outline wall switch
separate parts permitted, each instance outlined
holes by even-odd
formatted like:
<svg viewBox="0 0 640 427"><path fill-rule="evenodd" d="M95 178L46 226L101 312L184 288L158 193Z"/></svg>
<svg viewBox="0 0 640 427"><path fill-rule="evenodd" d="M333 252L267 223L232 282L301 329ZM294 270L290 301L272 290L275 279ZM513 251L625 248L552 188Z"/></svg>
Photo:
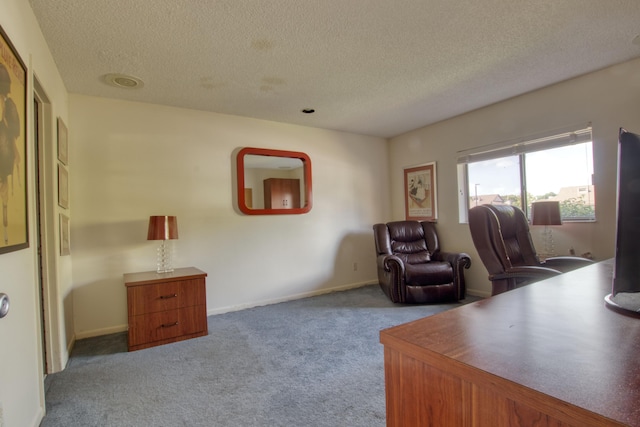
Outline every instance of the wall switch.
<svg viewBox="0 0 640 427"><path fill-rule="evenodd" d="M353 265L353 271L357 271L358 270L358 266L357 262L354 262Z"/></svg>

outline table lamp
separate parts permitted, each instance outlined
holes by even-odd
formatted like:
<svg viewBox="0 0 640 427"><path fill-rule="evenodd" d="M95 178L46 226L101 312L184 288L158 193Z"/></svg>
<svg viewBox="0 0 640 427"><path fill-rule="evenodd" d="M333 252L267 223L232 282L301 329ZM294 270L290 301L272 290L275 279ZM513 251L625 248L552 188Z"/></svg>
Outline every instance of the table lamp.
<svg viewBox="0 0 640 427"><path fill-rule="evenodd" d="M554 225L562 225L559 201L539 201L537 202L533 202L531 208L531 225L544 225L545 227L542 235L545 255L550 256L555 256L553 239L552 230L549 226Z"/></svg>
<svg viewBox="0 0 640 427"><path fill-rule="evenodd" d="M166 273L174 271L172 264L172 246L170 240L178 239L177 216L150 216L149 221L148 233L147 240L162 240L157 252L157 273Z"/></svg>

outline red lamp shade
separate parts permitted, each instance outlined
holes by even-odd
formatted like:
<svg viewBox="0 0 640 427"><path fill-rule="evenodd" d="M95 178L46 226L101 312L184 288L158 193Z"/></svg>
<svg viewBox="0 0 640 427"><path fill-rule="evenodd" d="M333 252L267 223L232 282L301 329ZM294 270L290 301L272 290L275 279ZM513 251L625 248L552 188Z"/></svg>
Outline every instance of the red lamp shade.
<svg viewBox="0 0 640 427"><path fill-rule="evenodd" d="M532 203L531 211L531 225L561 225L562 223L561 219L560 206L558 201L540 201Z"/></svg>
<svg viewBox="0 0 640 427"><path fill-rule="evenodd" d="M178 239L177 216L150 216L147 240L167 240Z"/></svg>

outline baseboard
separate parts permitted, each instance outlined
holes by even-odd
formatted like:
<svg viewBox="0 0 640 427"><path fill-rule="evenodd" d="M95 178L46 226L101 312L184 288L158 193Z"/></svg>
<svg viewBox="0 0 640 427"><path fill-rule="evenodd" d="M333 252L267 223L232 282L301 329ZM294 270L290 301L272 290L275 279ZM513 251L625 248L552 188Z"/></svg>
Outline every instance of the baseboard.
<svg viewBox="0 0 640 427"><path fill-rule="evenodd" d="M44 418L46 412L45 411L44 407L39 407L39 408L35 415L31 425L34 427L38 427L41 423ZM5 425L4 422L4 416L0 417L0 427ZM1 412L0 415L2 415Z"/></svg>
<svg viewBox="0 0 640 427"><path fill-rule="evenodd" d="M67 367L66 366L70 357L70 355L75 344L76 340L76 334L73 334L70 341L67 346L67 349L66 360L63 361L63 366Z"/></svg>
<svg viewBox="0 0 640 427"><path fill-rule="evenodd" d="M280 303L339 291L343 291L357 288L375 283L375 281L365 281L329 288L322 289L271 299L259 301L253 301L248 303L232 306L223 307L212 309L207 311L207 316L227 313L257 307ZM112 327L85 331L76 333L69 346L68 350L70 354L76 340L78 340L117 333L128 331L128 325L125 324Z"/></svg>
<svg viewBox="0 0 640 427"><path fill-rule="evenodd" d="M231 306L215 308L207 311L208 316L221 314L243 310L251 308L265 306L299 299L311 297L334 292L349 290L373 284L376 282L368 281L361 282L329 288L321 289L308 292L285 296L283 297L259 301L255 301L248 303Z"/></svg>
<svg viewBox="0 0 640 427"><path fill-rule="evenodd" d="M75 334L75 340L72 341L83 339L99 336L112 334L127 331L129 326L125 324L124 325L120 325L112 327L92 330L80 332Z"/></svg>
<svg viewBox="0 0 640 427"><path fill-rule="evenodd" d="M485 298L487 298L491 296L491 294L490 292L473 289L467 289L467 294L474 296Z"/></svg>

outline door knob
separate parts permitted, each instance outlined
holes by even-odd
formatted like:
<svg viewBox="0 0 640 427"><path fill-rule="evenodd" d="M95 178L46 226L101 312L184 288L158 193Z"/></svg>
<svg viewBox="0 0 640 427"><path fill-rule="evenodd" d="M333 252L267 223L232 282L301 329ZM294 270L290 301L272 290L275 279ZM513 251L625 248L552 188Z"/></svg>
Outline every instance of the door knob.
<svg viewBox="0 0 640 427"><path fill-rule="evenodd" d="M9 310L9 296L3 293L0 293L0 318L2 318L6 316Z"/></svg>

